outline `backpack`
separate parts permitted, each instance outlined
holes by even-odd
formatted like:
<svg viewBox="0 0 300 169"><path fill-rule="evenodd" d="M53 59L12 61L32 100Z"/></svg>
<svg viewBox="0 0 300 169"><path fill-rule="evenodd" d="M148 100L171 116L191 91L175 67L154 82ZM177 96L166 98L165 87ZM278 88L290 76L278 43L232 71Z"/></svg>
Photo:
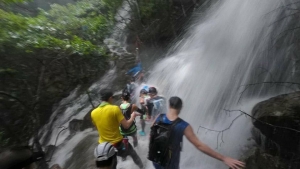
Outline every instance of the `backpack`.
<svg viewBox="0 0 300 169"><path fill-rule="evenodd" d="M166 107L165 98L158 96L158 98L150 100L148 101L152 102L153 106L151 114L153 117L157 116L159 114L165 114L166 110Z"/></svg>
<svg viewBox="0 0 300 169"><path fill-rule="evenodd" d="M177 122L183 121L179 118L178 118L170 124L163 123L163 120L164 114L160 114L159 119L159 120L155 122L151 128L150 135L149 150L148 155L148 159L164 167L166 167L170 162L172 155L172 147L171 143L172 135L172 129L179 123Z"/></svg>

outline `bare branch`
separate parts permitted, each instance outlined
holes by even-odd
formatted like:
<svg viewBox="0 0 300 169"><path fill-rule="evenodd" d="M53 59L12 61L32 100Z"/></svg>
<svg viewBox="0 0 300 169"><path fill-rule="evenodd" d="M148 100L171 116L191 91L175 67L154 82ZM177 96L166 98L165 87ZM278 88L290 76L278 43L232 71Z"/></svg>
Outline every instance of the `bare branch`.
<svg viewBox="0 0 300 169"><path fill-rule="evenodd" d="M237 119L243 115L244 114L241 114L239 115L233 119L233 120L230 125L226 128L222 130L215 130L211 129L201 126L198 127L197 134L198 134L200 128L207 129L205 130L216 132L218 133L217 138L217 145L216 149L218 149L218 145L219 146L221 146L222 143L224 143L223 137L223 133L227 130L229 130L233 124ZM220 144L220 145L219 144L219 136L221 141Z"/></svg>
<svg viewBox="0 0 300 169"><path fill-rule="evenodd" d="M211 129L201 126L198 127L197 134L199 133L200 128L206 129L206 130L218 133L217 136L217 145L216 149L218 149L218 146L221 146L223 142L224 144L223 136L224 132L230 129L235 121L240 117L243 115L245 115L259 122L272 127L275 128L287 130L292 131L298 133L300 133L300 131L292 128L280 126L274 125L260 120L241 110L230 110L224 109L224 111L229 113L234 112L240 112L241 114L234 118L228 127L222 130L215 130ZM220 144L219 145L219 140L221 140Z"/></svg>
<svg viewBox="0 0 300 169"><path fill-rule="evenodd" d="M300 3L300 1L298 1L285 5L281 6L271 11L266 14L267 15L281 9L288 9L289 6L294 5L298 3Z"/></svg>
<svg viewBox="0 0 300 169"><path fill-rule="evenodd" d="M95 108L94 103L93 105L92 99L90 95L90 92L87 90L86 92L88 96L89 101L93 108Z"/></svg>
<svg viewBox="0 0 300 169"><path fill-rule="evenodd" d="M230 112L239 112L259 122L272 127L275 128L276 128L292 131L298 133L300 133L300 131L292 128L280 126L274 125L260 120L241 110L228 110L224 109L225 111Z"/></svg>
<svg viewBox="0 0 300 169"><path fill-rule="evenodd" d="M24 102L20 99L14 96L3 91L0 91L0 95L3 95L11 98L15 100L21 104L22 106L28 110L32 110L29 106L24 103L26 102Z"/></svg>
<svg viewBox="0 0 300 169"><path fill-rule="evenodd" d="M295 85L300 86L300 83L294 82L286 82L274 81L276 82L270 81L266 81L268 82L261 82L255 83L244 85L239 86L239 88L241 87L245 87L243 91L240 94L240 98L239 96L238 103L239 103L242 97L242 96L246 90L248 90L249 87L259 85L265 84L274 85L282 86L287 87L292 90L296 91L297 90L290 87L293 85ZM286 85L291 85L289 86L284 86Z"/></svg>
<svg viewBox="0 0 300 169"><path fill-rule="evenodd" d="M292 14L287 15L271 23L269 26L273 26L272 25L281 21L287 18L295 15L300 13L300 11L299 11L297 12L296 12Z"/></svg>

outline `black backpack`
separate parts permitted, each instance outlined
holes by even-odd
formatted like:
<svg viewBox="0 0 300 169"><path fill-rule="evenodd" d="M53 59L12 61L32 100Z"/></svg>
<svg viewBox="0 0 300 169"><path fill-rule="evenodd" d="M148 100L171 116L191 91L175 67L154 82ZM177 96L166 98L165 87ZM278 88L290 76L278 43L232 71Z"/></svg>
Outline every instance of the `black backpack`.
<svg viewBox="0 0 300 169"><path fill-rule="evenodd" d="M181 121L181 120L182 119L178 118L171 124L167 124L163 123L163 120L164 114L160 114L158 122L155 122L151 128L150 135L149 150L148 155L148 159L164 167L166 167L170 162L170 160L172 156L172 147L171 143L172 133L172 129L177 123Z"/></svg>

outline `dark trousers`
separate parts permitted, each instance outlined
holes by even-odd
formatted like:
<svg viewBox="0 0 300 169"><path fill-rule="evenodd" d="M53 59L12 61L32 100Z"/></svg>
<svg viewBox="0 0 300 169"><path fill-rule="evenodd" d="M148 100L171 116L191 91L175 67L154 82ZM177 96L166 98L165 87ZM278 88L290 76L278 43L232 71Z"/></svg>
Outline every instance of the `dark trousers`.
<svg viewBox="0 0 300 169"><path fill-rule="evenodd" d="M131 156L134 162L137 166L142 169L143 168L143 164L142 161L130 143L128 141L127 148L125 149L123 149L125 146L123 142L122 141L120 142L116 145L116 147L118 151L117 155L121 157Z"/></svg>

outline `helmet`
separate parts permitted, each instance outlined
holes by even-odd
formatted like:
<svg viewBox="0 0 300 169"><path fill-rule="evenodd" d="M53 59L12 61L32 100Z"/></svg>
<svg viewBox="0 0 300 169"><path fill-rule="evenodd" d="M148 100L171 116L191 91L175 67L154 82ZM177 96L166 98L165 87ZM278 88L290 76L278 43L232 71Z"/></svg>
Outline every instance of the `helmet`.
<svg viewBox="0 0 300 169"><path fill-rule="evenodd" d="M149 86L146 85L141 88L144 89L147 91L147 94L149 90Z"/></svg>
<svg viewBox="0 0 300 169"><path fill-rule="evenodd" d="M112 145L112 144L108 142L103 142L105 143L97 144L99 145L95 148L94 153L94 155L96 159L96 161L101 161L108 160L108 159L116 154L116 150L115 149Z"/></svg>

